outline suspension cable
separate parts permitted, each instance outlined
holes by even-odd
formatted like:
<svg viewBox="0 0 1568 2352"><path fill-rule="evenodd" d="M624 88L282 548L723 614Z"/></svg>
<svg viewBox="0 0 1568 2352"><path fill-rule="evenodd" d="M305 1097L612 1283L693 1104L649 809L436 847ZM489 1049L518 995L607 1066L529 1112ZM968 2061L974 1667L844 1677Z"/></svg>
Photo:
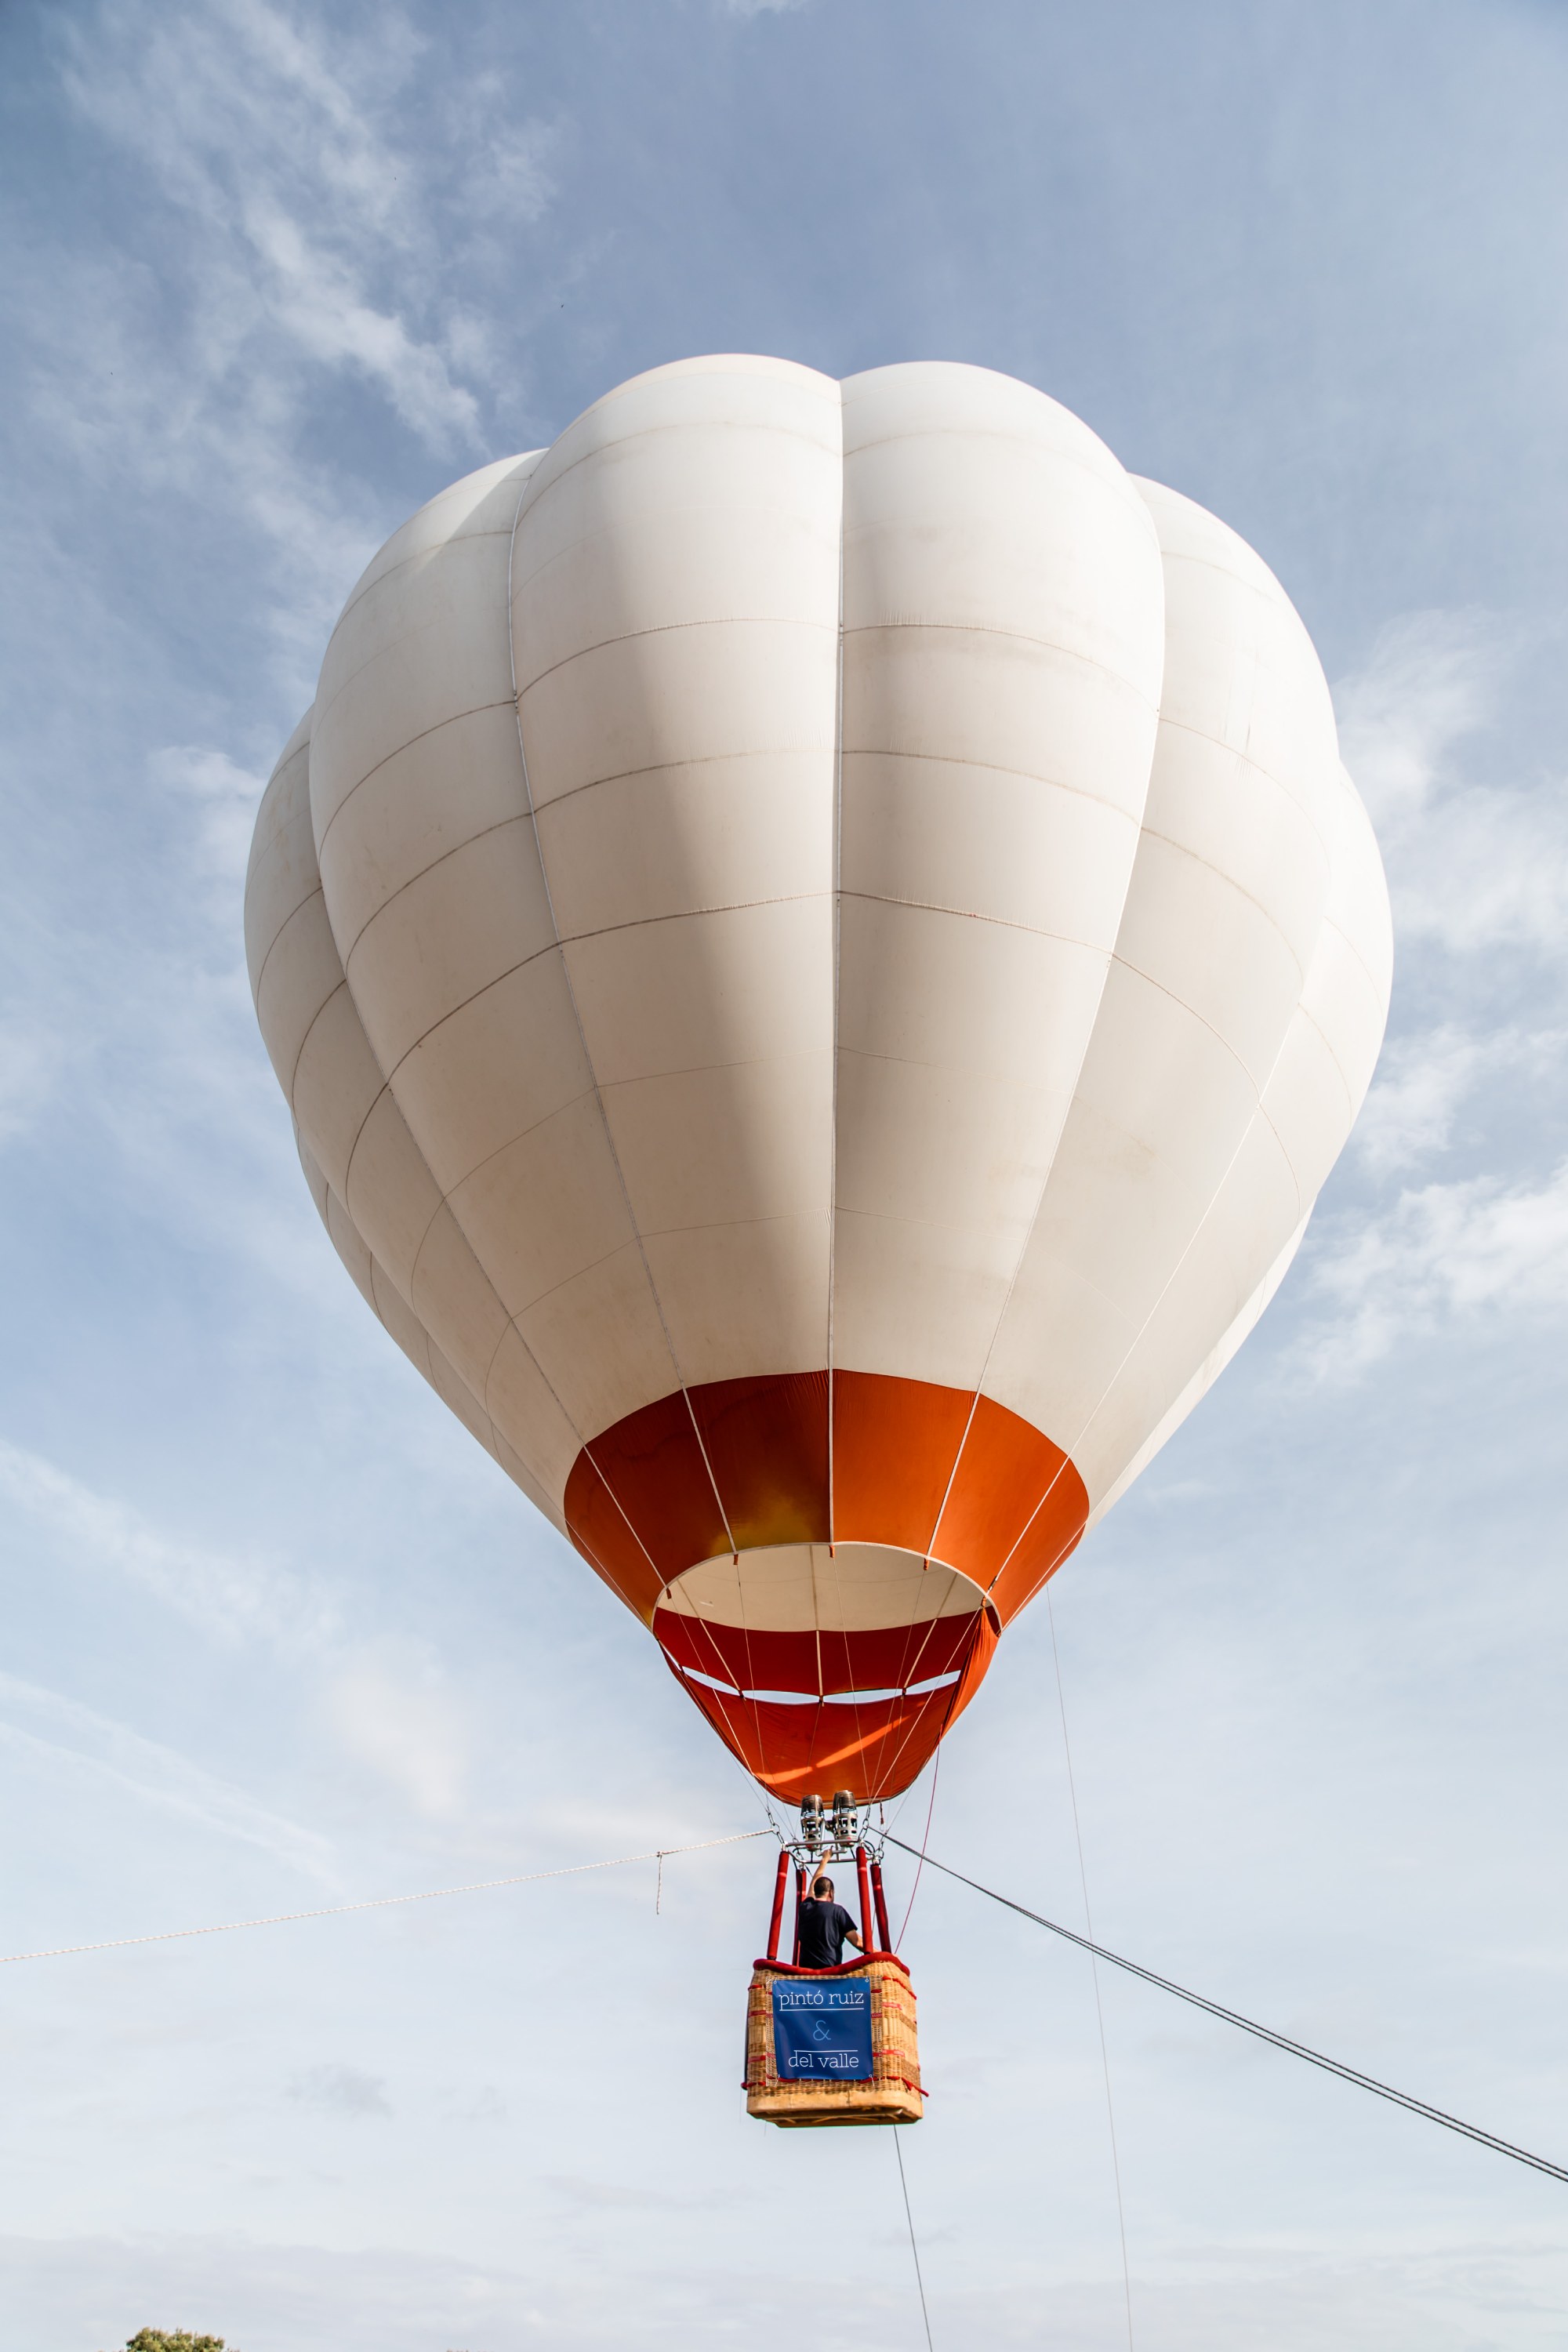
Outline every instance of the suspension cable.
<svg viewBox="0 0 1568 2352"><path fill-rule="evenodd" d="M1135 2352L1130 2263L1107 2039L1097 1958L1090 1953L1090 1966L1107 2109L1109 2137L1122 2265L1128 2352ZM1059 1717L1086 1927L1091 1937L1093 1929L1085 1854L1076 1792L1076 1785L1051 1590L1047 1582L1046 1597Z"/></svg>
<svg viewBox="0 0 1568 2352"><path fill-rule="evenodd" d="M474 1883L200 1927L154 1932L58 1948L0 1956L0 1966L273 1926L495 1890L655 1860L661 1870L663 1859L768 1836L767 1830L757 1830L685 1845Z"/></svg>
<svg viewBox="0 0 1568 2352"><path fill-rule="evenodd" d="M1567 2168L1401 2091L1157 1974L975 1881L927 1853L925 1864L1116 1968L1282 2051L1480 2145L1567 2184ZM919 1850L890 1835L889 1842L914 1855Z"/></svg>
<svg viewBox="0 0 1568 2352"><path fill-rule="evenodd" d="M942 1750L939 1744L933 1760L928 1814L920 1853L922 1864L931 1832ZM908 1929L920 1884L921 1865L919 1862L905 1913L898 1936L894 1938L893 1950L897 1952Z"/></svg>
<svg viewBox="0 0 1568 2352"><path fill-rule="evenodd" d="M895 2126L893 2135L919 2296L928 2350L933 2352L931 2333L908 2189L900 2129Z"/></svg>

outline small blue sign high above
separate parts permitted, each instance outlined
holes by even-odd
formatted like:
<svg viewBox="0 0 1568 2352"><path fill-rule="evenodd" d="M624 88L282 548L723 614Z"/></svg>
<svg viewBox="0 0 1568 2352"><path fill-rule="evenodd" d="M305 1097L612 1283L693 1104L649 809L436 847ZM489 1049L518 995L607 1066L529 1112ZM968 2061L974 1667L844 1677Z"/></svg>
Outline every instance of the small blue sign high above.
<svg viewBox="0 0 1568 2352"><path fill-rule="evenodd" d="M842 1979L798 1978L774 1979L772 1990L776 2072L782 2080L868 2080L873 2074L869 1983L859 1974Z"/></svg>

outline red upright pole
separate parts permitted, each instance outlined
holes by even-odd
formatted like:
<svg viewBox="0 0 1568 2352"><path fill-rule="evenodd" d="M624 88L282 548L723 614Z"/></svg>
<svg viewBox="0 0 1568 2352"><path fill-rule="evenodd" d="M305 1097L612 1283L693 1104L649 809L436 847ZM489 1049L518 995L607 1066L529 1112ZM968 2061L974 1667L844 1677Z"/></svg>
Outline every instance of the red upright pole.
<svg viewBox="0 0 1568 2352"><path fill-rule="evenodd" d="M801 1908L805 1895L806 1874L805 1867L797 1864L795 1874L795 1899L793 1956L794 1965L800 1965Z"/></svg>
<svg viewBox="0 0 1568 2352"><path fill-rule="evenodd" d="M880 1863L873 1860L870 1866L870 1877L879 1932L879 1948L885 1952L892 1949Z"/></svg>
<svg viewBox="0 0 1568 2352"><path fill-rule="evenodd" d="M777 1961L790 1858L786 1851L781 1851L778 1860L766 1957L771 1961Z"/></svg>
<svg viewBox="0 0 1568 2352"><path fill-rule="evenodd" d="M859 1897L861 1936L866 1951L870 1952L879 1948L873 1914L867 1850L861 1845L857 1848L857 1861Z"/></svg>

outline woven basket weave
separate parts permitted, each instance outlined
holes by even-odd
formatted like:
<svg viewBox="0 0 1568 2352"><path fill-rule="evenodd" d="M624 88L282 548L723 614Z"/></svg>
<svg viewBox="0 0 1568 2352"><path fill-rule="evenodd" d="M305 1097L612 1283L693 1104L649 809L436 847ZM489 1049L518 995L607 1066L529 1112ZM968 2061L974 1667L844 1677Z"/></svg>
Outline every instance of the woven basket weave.
<svg viewBox="0 0 1568 2352"><path fill-rule="evenodd" d="M924 2099L919 2070L915 1997L905 1965L891 1954L879 1954L833 1970L809 1970L758 1960L754 1965L748 2002L745 2085L748 2115L785 2127L910 2123L922 2118ZM783 2082L775 2067L772 1986L781 1979L838 1978L863 1973L870 1986L873 2075L861 2081Z"/></svg>

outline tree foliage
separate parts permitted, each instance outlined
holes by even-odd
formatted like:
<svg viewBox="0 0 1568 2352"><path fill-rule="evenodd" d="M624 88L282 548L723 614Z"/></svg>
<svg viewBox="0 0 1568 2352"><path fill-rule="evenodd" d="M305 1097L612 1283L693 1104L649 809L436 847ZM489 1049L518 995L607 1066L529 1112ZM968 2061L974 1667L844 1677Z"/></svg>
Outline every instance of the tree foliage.
<svg viewBox="0 0 1568 2352"><path fill-rule="evenodd" d="M196 2335L185 2330L166 2331L146 2326L128 2340L124 2352L225 2352L225 2339L207 2334Z"/></svg>

